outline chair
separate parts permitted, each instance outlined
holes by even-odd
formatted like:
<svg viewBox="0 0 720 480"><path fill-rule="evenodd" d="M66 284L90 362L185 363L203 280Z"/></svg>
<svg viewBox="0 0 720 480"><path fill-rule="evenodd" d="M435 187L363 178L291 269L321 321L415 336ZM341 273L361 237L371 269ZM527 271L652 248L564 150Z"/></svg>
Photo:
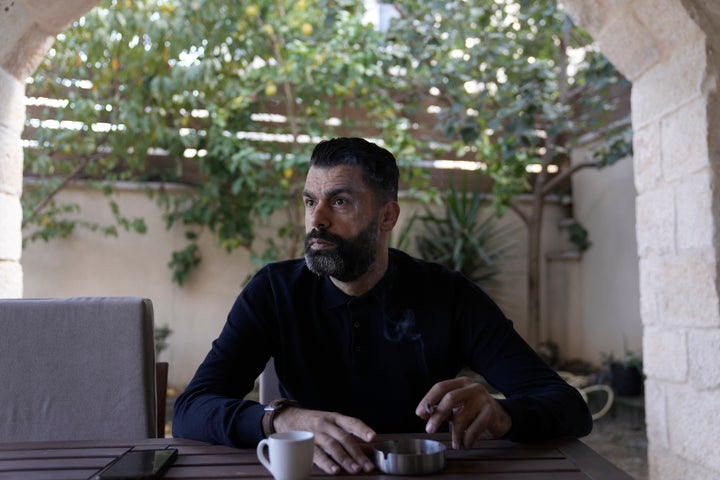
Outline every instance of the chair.
<svg viewBox="0 0 720 480"><path fill-rule="evenodd" d="M169 369L169 364L166 362L156 362L156 402L157 406L156 411L156 432L157 438L161 438L165 437L165 431L167 392Z"/></svg>
<svg viewBox="0 0 720 480"><path fill-rule="evenodd" d="M0 441L119 439L155 437L159 432L156 409L156 373L152 302L148 299L129 297L92 297L86 298L0 300Z"/></svg>
<svg viewBox="0 0 720 480"><path fill-rule="evenodd" d="M279 387L279 383L276 372L274 362L274 358L270 358L259 378L259 399L260 403L267 405L274 399L281 397Z"/></svg>

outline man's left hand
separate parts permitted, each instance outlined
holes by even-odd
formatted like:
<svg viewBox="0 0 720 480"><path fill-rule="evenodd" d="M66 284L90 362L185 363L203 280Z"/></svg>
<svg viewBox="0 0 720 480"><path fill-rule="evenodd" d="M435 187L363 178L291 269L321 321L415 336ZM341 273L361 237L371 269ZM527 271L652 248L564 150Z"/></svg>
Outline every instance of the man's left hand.
<svg viewBox="0 0 720 480"><path fill-rule="evenodd" d="M452 437L452 447L456 449L473 445L475 441L484 436L499 438L503 436L510 430L512 423L511 417L496 399L480 384L467 377L460 377L435 384L423 398L416 409L416 415L427 421L426 429L427 433L435 433L445 421L449 421Z"/></svg>

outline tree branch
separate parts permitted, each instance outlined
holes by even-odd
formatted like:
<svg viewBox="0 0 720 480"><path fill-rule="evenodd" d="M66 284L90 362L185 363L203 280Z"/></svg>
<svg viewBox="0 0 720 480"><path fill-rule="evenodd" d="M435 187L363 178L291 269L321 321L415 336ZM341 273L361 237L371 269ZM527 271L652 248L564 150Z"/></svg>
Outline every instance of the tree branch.
<svg viewBox="0 0 720 480"><path fill-rule="evenodd" d="M522 211L516 201L515 199L508 204L508 207L517 215L518 215L523 222L526 226L529 225L529 218L526 214L526 213Z"/></svg>
<svg viewBox="0 0 720 480"><path fill-rule="evenodd" d="M64 188L83 171L86 166L91 162L101 157L101 154L95 153L97 154L90 155L82 159L79 163L61 183L41 200L33 209L29 217L23 220L22 224L23 228L27 223L29 221L36 217L41 210Z"/></svg>
<svg viewBox="0 0 720 480"><path fill-rule="evenodd" d="M293 140L296 140L299 133L294 108L294 99L292 89L288 81L284 80L282 83L287 114L288 121L290 125ZM283 68L285 64L281 49L285 41L274 30L269 34L274 54L279 66ZM277 4L279 11L283 11L282 3L278 1ZM261 18L258 18L258 22L261 27L265 26L265 24Z"/></svg>
<svg viewBox="0 0 720 480"><path fill-rule="evenodd" d="M562 171L544 185L541 191L541 195L544 196L552 192L559 185L579 170L591 167L596 167L600 163L597 161L584 161Z"/></svg>

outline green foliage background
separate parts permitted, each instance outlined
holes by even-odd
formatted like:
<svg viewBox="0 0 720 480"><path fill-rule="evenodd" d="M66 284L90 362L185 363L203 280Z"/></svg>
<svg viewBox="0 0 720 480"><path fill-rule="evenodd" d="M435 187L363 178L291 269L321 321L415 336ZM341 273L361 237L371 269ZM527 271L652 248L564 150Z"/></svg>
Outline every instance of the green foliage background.
<svg viewBox="0 0 720 480"><path fill-rule="evenodd" d="M183 284L202 257L196 238L203 229L211 230L225 249L250 248L257 263L298 255L303 237L300 192L312 146L321 138L344 135L378 138L398 157L410 195L426 202L438 198L429 181L429 171L418 166L418 161L454 157L482 162L486 168L478 173L492 179L493 202L501 215L516 197L533 189L525 167L531 164L567 168L567 152L579 134L599 127L614 104L607 92L621 78L592 45L588 36L573 27L555 1L405 1L394 3L399 14L384 33L363 22L363 3L355 0L258 0L250 3L215 0L107 0L62 34L28 86L28 96L68 99L62 108L44 107L38 117L67 123L60 129L29 121L27 132L34 142L26 150L26 177L32 179L23 196L26 241L67 236L80 226L117 236L118 229L145 232L143 218L125 218L116 204L110 203L117 224L95 225L84 221L77 205L61 204L54 195L72 180L82 180L110 195L116 181L187 184L191 189L170 195L162 188L147 189L165 209L168 228L180 224L186 231L187 246L171 254L170 264L176 282ZM256 226L278 212L287 220L261 250L253 249ZM436 107L431 125L418 125L430 98ZM585 51L568 75L568 53ZM618 159L627 153L613 136ZM185 159L187 151L202 153Z"/></svg>

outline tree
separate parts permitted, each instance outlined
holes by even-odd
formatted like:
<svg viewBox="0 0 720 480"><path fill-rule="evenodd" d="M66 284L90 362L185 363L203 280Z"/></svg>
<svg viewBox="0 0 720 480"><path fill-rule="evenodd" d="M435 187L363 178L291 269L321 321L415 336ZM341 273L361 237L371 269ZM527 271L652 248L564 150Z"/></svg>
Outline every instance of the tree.
<svg viewBox="0 0 720 480"><path fill-rule="evenodd" d="M555 0L498 0L486 2L454 1L403 1L400 18L393 26L393 41L408 48L404 66L417 72L404 78L408 82L434 86L438 100L440 124L459 156L483 163L483 174L492 178L493 203L501 216L509 207L520 216L528 230L528 341L536 346L539 340L540 310L540 240L544 203L547 196L567 186L569 177L580 170L592 167L602 168L630 154L629 125L623 124L615 130L608 124L617 105L612 88L625 81L593 45L590 37L573 26ZM572 166L568 159L573 144L583 133L603 129L606 140L592 158ZM529 213L519 207L519 195L528 193L533 197Z"/></svg>
<svg viewBox="0 0 720 480"><path fill-rule="evenodd" d="M117 235L117 225L103 227L78 220L77 205L56 204L55 194L72 179L84 179L109 194L116 180L189 184L192 190L170 195L164 190L148 190L165 209L168 226L180 223L186 228L187 247L174 253L170 264L180 285L202 257L195 240L200 229L209 228L227 250L251 247L257 225L278 211L286 214L287 222L255 258L259 261L297 255L303 238L299 190L312 145L321 137L358 133L381 138L406 167L416 161L415 141L403 125L410 123L390 95L392 55L383 45L382 34L362 21L362 3L351 0L309 2L260 0L245 6L217 0L177 1L106 1L62 34L28 87L28 96L66 99L64 105L46 106L40 115L66 128L49 128L52 124L28 125L36 144L26 150L27 175L44 180L30 184L23 199L28 240L68 235L79 225ZM141 232L146 228L142 219L125 219L116 204L111 204L119 226ZM423 175L415 168L406 168L411 185L422 185Z"/></svg>
<svg viewBox="0 0 720 480"><path fill-rule="evenodd" d="M28 187L23 199L28 239L67 235L82 222L74 215L78 206L56 204L53 194L71 179L83 177L109 193L115 180L185 183L193 188L187 193L168 195L161 189L153 193L166 210L168 225L182 224L187 231L188 246L172 255L175 280L182 284L202 256L195 241L200 230L208 227L226 249L251 248L257 224L282 211L288 220L262 251L253 253L258 262L297 255L302 237L298 189L307 168L310 147L321 137L349 134L383 139L399 160L411 191L428 199L427 172L417 166L420 159L459 158L484 164L479 174L492 179L493 202L499 214L513 208L528 227L528 340L538 343L540 232L545 197L565 186L564 180L580 169L607 165L628 153L627 138L609 139L607 151L575 167L567 161L574 141L584 132L601 128L615 104L607 93L622 79L592 45L589 36L574 28L554 0L408 1L394 4L399 14L385 33L362 22L362 2L350 0L261 0L244 5L216 0L107 1L63 34L28 88L29 95L68 99L64 107L47 107L41 117L75 121L62 130L29 124L29 133L38 140L26 152L28 174L44 180ZM126 219L114 204L118 226L143 231L142 219ZM528 214L518 207L518 195L530 193L534 198ZM116 235L117 226L83 225Z"/></svg>

